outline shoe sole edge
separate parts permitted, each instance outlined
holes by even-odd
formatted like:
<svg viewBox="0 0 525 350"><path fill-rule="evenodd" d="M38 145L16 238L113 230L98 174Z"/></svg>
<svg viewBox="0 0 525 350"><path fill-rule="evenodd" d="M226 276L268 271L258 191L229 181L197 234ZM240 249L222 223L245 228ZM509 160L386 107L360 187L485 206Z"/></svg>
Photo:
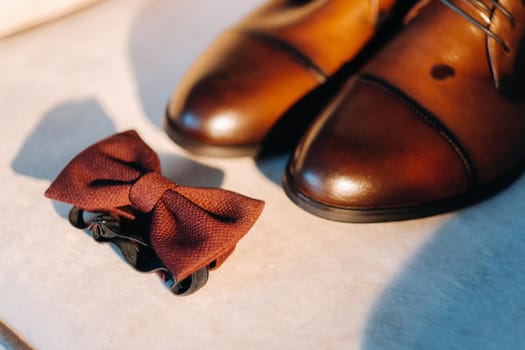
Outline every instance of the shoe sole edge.
<svg viewBox="0 0 525 350"><path fill-rule="evenodd" d="M260 144L253 144L228 146L209 144L197 141L187 136L183 135L171 121L171 117L166 110L163 120L163 129L171 140L182 148L189 152L200 156L204 156L222 158L251 157L255 156L259 152Z"/></svg>
<svg viewBox="0 0 525 350"><path fill-rule="evenodd" d="M336 206L322 203L306 195L299 190L293 179L288 166L283 174L282 183L286 195L297 205L308 212L319 217L330 220L335 221L351 223L371 223L397 221L407 220L421 218L445 213L464 208L492 196L511 185L515 181L519 178L525 169L525 163L514 168L504 175L497 178L481 186L474 187L462 194L454 197L428 203L423 205L419 205L402 207L378 208L353 208Z"/></svg>

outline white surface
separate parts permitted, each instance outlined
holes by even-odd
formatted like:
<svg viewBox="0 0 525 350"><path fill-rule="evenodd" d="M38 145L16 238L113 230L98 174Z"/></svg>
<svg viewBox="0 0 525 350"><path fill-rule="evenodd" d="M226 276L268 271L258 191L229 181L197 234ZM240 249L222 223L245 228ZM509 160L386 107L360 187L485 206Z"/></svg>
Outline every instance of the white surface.
<svg viewBox="0 0 525 350"><path fill-rule="evenodd" d="M10 0L0 0L0 38L25 29L48 21L54 19L100 0Z"/></svg>
<svg viewBox="0 0 525 350"><path fill-rule="evenodd" d="M286 160L282 158L256 164L252 159L216 159L192 157L173 144L160 129L161 117L169 94L197 53L204 49L218 32L255 6L258 0L242 1L169 0L133 1L109 1L80 14L0 42L0 115L2 119L0 162L0 317L37 349L268 349L516 349L525 347L525 267L524 178L499 196L461 212L426 219L384 224L355 225L330 222L314 217L293 205L273 179L278 179ZM233 255L219 270L211 273L208 285L192 297L176 298L166 291L156 276L137 273L120 260L109 246L96 244L90 236L72 228L64 217L68 208L45 199L42 194L54 176L74 154L104 136L131 128L136 128L148 144L160 154L165 174L181 184L217 185L268 201L264 213L252 231L241 241Z"/></svg>

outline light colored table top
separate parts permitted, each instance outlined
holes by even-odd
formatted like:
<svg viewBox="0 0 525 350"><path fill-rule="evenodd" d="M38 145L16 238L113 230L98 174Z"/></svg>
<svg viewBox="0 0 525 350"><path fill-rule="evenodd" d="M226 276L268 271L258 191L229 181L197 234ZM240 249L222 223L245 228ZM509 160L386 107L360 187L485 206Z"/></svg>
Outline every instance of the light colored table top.
<svg viewBox="0 0 525 350"><path fill-rule="evenodd" d="M33 28L37 26L86 8L103 0L41 0L37 1L31 0L0 0L0 38L6 37Z"/></svg>
<svg viewBox="0 0 525 350"><path fill-rule="evenodd" d="M132 1L116 0L103 3L85 11L27 33L0 41L0 113L2 120L0 162L0 318L37 349L171 349L175 348L262 349L512 349L525 348L525 177L494 198L466 210L430 218L395 223L354 225L325 221L299 209L287 199L278 183L286 157L255 162L252 158L218 159L191 156L171 142L161 129L161 118L168 96L194 58L223 29L234 22L262 0L149 0ZM120 260L109 246L96 244L90 236L72 228L64 217L69 207L46 200L42 193L70 158L83 148L112 133L136 128L147 143L160 154L164 173L178 183L188 185L221 186L268 202L259 221L220 270L212 272L207 286L192 297L178 298L170 294L155 275L137 273Z"/></svg>

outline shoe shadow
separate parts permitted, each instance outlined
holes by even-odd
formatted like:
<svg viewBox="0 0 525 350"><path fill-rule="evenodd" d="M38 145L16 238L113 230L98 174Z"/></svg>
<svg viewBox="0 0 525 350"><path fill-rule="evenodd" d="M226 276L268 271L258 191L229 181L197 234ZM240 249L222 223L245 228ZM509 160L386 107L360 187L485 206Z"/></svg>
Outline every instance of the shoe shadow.
<svg viewBox="0 0 525 350"><path fill-rule="evenodd" d="M153 124L160 128L162 127L162 120L166 106L172 92L198 54L204 50L217 35L261 1L259 0L248 0L243 3L199 0L151 0L146 2L144 7L132 24L129 39L129 53L131 65L137 84L138 94L145 114ZM174 22L178 30L174 30Z"/></svg>
<svg viewBox="0 0 525 350"><path fill-rule="evenodd" d="M222 185L224 178L224 172L220 169L199 163L187 158L182 157L169 153L159 153L159 157L162 165L162 174L174 182L182 186L201 187L219 187Z"/></svg>
<svg viewBox="0 0 525 350"><path fill-rule="evenodd" d="M525 266L522 261L525 254L525 221L522 216L525 211L525 176L507 189L495 197L461 212L437 231L432 240L425 244L384 291L370 314L366 329L362 348L366 350L407 349L525 349Z"/></svg>

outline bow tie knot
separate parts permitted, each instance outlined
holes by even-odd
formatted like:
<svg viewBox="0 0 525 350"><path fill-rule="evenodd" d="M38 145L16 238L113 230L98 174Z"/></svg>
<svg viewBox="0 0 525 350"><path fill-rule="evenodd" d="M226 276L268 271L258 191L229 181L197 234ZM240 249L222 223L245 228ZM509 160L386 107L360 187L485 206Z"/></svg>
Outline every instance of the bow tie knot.
<svg viewBox="0 0 525 350"><path fill-rule="evenodd" d="M129 199L133 207L142 212L147 213L151 212L155 206L167 190L171 189L175 190L178 186L168 179L164 177L159 173L155 172L148 172L140 177L131 187L129 193Z"/></svg>

